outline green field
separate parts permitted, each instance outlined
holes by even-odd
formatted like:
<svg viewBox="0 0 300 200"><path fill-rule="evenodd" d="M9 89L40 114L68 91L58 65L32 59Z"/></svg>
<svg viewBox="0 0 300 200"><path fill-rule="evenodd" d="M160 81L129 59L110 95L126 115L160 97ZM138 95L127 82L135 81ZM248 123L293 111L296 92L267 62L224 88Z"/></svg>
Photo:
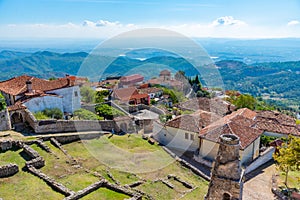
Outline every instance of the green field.
<svg viewBox="0 0 300 200"><path fill-rule="evenodd" d="M69 153L66 155L48 141L44 142L52 151L51 155L34 144L30 146L45 159L46 165L39 170L46 174L57 182L62 184L71 190L77 192L98 181L103 178L107 179L110 183L124 185L133 183L137 181L143 181L142 184L134 188L147 194L142 198L146 200L148 195L155 199L202 199L207 190L208 182L193 173L188 169L183 167L171 157L158 145L151 145L139 135L114 136L113 137L103 136L98 139L88 140L75 142L63 145L63 148ZM0 178L0 198L7 199L64 199L63 195L52 190L44 181L21 169L25 164L25 159L21 156L22 149L0 153L0 165L11 163L15 163L19 165L20 172L8 178ZM115 192L106 188L101 188L87 195L83 199L123 199L130 198L129 196ZM172 179L168 180L167 175L173 174L193 185L194 189L188 189L179 182ZM175 187L172 189L157 179L165 179Z"/></svg>

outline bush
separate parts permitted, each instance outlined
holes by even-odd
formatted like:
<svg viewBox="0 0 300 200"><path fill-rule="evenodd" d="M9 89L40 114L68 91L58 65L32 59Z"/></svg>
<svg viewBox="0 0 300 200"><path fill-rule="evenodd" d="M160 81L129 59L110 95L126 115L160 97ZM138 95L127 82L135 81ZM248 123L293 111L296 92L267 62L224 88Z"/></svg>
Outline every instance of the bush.
<svg viewBox="0 0 300 200"><path fill-rule="evenodd" d="M114 118L115 117L121 116L125 116L126 115L122 112L113 107L110 106L106 104L100 104L96 105L95 109L97 113L100 117L104 117L106 119L110 119L110 120Z"/></svg>
<svg viewBox="0 0 300 200"><path fill-rule="evenodd" d="M33 114L37 120L51 119L49 117L45 115L42 111L38 111L40 112L33 113Z"/></svg>
<svg viewBox="0 0 300 200"><path fill-rule="evenodd" d="M63 118L63 114L61 110L58 108L47 108L41 112L44 112L42 113L51 118L57 119L61 119Z"/></svg>
<svg viewBox="0 0 300 200"><path fill-rule="evenodd" d="M91 88L87 86L84 86L80 88L81 100L86 103L95 103L96 93L96 91L95 91Z"/></svg>
<svg viewBox="0 0 300 200"><path fill-rule="evenodd" d="M76 118L76 117L80 119L81 120L102 120L103 118L102 116L102 118L97 115L94 113L88 110L84 109L81 108L81 109L76 110L74 113L73 117Z"/></svg>
<svg viewBox="0 0 300 200"><path fill-rule="evenodd" d="M63 118L63 114L61 110L58 108L46 108L45 110L36 112L37 113L34 113L35 118L39 120L46 119L61 119Z"/></svg>

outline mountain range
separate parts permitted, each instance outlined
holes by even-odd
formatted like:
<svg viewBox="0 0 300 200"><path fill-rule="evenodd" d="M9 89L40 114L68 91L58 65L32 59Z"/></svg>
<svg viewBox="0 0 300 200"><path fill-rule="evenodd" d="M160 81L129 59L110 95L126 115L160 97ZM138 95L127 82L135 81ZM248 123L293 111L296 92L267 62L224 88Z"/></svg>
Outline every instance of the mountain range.
<svg viewBox="0 0 300 200"><path fill-rule="evenodd" d="M0 80L4 80L24 74L47 79L51 77L61 77L66 75L64 74L78 75L83 66L92 69L89 79L93 81L97 81L108 76L123 75L138 73L144 75L146 79L159 76L159 70L168 69L174 74L179 70L184 71L186 75L190 77L200 73L195 67L185 59L171 54L157 53L150 52L150 56L145 59L144 54L137 52L113 58L97 56L93 59L89 58L89 54L85 52L69 53L59 53L48 51L40 51L32 53L13 51L2 51L0 54L0 65L1 67ZM258 96L264 95L276 99L287 99L300 102L300 61L274 62L266 62L249 64L236 60L223 60L215 62L224 83L224 89L232 89ZM102 69L103 63L110 63L104 70ZM102 74L97 74L100 70ZM89 59L89 62L85 61Z"/></svg>

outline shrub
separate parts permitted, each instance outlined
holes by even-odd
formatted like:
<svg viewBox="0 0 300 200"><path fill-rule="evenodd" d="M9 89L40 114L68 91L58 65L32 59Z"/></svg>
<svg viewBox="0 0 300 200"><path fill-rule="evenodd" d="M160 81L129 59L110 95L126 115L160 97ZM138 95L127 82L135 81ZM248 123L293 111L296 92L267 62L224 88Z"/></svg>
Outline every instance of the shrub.
<svg viewBox="0 0 300 200"><path fill-rule="evenodd" d="M33 114L37 120L49 119L49 117L45 115L42 111L38 111L40 112L33 113Z"/></svg>
<svg viewBox="0 0 300 200"><path fill-rule="evenodd" d="M97 113L100 117L104 117L106 119L114 119L112 118L120 116L124 116L126 115L122 112L113 107L110 106L106 104L100 104L96 105L95 109Z"/></svg>
<svg viewBox="0 0 300 200"><path fill-rule="evenodd" d="M74 118L78 117L81 120L102 120L103 118L104 117L100 117L96 114L88 110L84 109L80 108L82 109L79 109L75 111L73 116Z"/></svg>
<svg viewBox="0 0 300 200"><path fill-rule="evenodd" d="M61 110L58 108L47 108L41 112L44 112L42 113L51 118L57 119L61 119L63 118L63 114Z"/></svg>

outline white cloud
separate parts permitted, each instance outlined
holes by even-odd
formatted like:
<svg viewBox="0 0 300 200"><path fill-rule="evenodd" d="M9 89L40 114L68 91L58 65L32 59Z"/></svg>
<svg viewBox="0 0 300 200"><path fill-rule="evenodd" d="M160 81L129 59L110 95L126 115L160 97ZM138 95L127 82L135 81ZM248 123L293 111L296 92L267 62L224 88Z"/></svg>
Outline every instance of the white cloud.
<svg viewBox="0 0 300 200"><path fill-rule="evenodd" d="M293 20L287 23L288 26L292 26L299 25L300 23L298 20Z"/></svg>
<svg viewBox="0 0 300 200"><path fill-rule="evenodd" d="M214 26L226 26L241 25L245 25L247 24L243 21L235 19L231 16L222 16L224 17L220 17L213 21L212 24Z"/></svg>
<svg viewBox="0 0 300 200"><path fill-rule="evenodd" d="M100 20L96 22L91 21L87 20L85 20L82 25L86 27L99 27L114 26L121 26L123 25L119 23L121 22L115 21L117 22L112 22L105 20Z"/></svg>

